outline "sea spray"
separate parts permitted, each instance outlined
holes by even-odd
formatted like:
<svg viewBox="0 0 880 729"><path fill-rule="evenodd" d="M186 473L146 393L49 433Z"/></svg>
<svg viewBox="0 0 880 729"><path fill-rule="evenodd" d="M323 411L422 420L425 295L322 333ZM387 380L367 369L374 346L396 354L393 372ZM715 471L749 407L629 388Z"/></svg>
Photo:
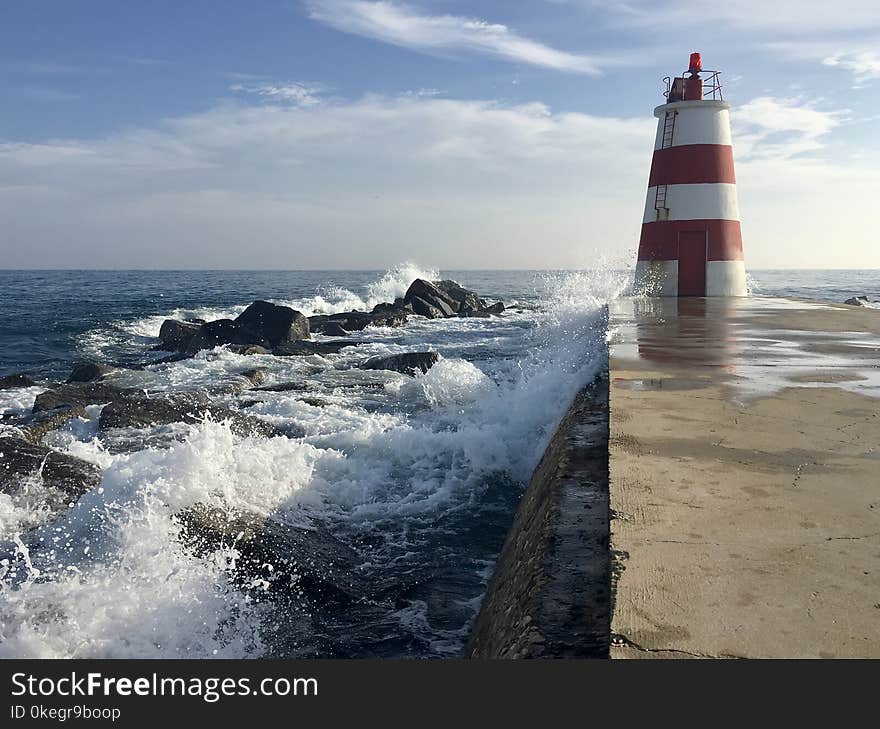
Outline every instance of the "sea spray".
<svg viewBox="0 0 880 729"><path fill-rule="evenodd" d="M413 320L401 330L373 330L358 335L370 343L325 357L243 357L219 348L192 359L119 374L118 383L158 391L222 384L251 366L266 367L269 383L302 382L307 391L287 391L217 395L230 407L246 401L247 412L275 423L293 437L240 439L226 423L211 421L141 432L99 433L88 422L66 429L53 444L103 467L103 482L64 515L28 536L32 562L42 573L39 580L5 579L0 590L0 653L19 656L186 657L282 655L453 655L460 649L523 486L574 394L594 376L604 360L604 302L619 293L626 280L610 272L539 275L515 296L525 305L492 319ZM328 529L358 555L357 564L338 564L334 570L352 570L372 590L344 608L330 604L313 609L290 627L288 611L236 577L237 554L234 543L203 556L194 554L181 537L177 515L196 504L246 511L299 527ZM365 307L402 294L414 276L438 277L406 264L379 277L358 295L343 286L292 299L273 297L308 313ZM356 365L368 356L417 350L439 350L443 359L426 374L413 378L391 372L359 370ZM208 319L235 313L239 306L168 311L115 326L114 337L150 337L166 314L196 312ZM141 438L144 445L133 452L117 452L117 448ZM284 632L266 628L285 621Z"/></svg>

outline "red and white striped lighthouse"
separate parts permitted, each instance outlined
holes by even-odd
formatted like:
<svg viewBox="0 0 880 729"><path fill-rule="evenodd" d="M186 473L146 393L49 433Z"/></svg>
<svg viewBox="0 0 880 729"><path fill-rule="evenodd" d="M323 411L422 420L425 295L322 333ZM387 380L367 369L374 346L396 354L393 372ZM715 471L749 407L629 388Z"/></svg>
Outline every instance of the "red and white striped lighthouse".
<svg viewBox="0 0 880 729"><path fill-rule="evenodd" d="M699 53L692 53L688 71L667 82L667 102L654 110L658 123L640 240L636 276L636 289L655 296L745 296L747 292L729 120L729 104L722 99L719 72L703 70Z"/></svg>

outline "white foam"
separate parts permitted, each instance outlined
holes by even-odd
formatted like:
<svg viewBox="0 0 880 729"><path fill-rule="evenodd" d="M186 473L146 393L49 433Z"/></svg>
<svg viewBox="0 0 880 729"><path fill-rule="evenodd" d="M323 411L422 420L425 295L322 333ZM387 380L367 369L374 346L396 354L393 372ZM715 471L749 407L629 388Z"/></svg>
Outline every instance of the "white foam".
<svg viewBox="0 0 880 729"><path fill-rule="evenodd" d="M601 305L624 287L622 276L583 273L545 277L542 306L487 320L415 320L403 330L370 332L372 344L323 358L246 358L220 350L130 376L145 386L163 390L219 379L256 364L269 366L271 381L316 379L325 389L312 394L326 401L323 407L302 402L303 392L267 392L248 412L299 431L299 438L239 439L225 423L208 422L183 427L183 439L163 448L118 455L107 453L87 421L67 429L54 444L103 467L103 483L59 519L39 530L43 546L31 557L44 575L37 581L8 580L0 589L1 653L8 656L77 657L260 655L259 612L229 580L235 550L219 550L212 559L195 558L180 542L174 514L197 503L239 508L297 523L303 510L348 521L354 528L394 519L405 532L405 519L465 507L487 473L506 472L521 483L528 478L572 397L601 367L605 343ZM369 354L437 348L445 355L428 373L412 378L390 372L360 370L354 366ZM393 299L408 287L414 271L405 267L388 273L368 289L364 302ZM441 654L460 643L460 631L451 631L434 647ZM400 621L422 620L417 610L403 610ZM459 355L467 350L487 353L472 363ZM341 306L346 294L330 296ZM437 279L436 271L417 274Z"/></svg>
<svg viewBox="0 0 880 729"><path fill-rule="evenodd" d="M0 390L0 415L10 415L21 416L29 413L32 409L36 396L45 391L43 387L34 386L29 387Z"/></svg>

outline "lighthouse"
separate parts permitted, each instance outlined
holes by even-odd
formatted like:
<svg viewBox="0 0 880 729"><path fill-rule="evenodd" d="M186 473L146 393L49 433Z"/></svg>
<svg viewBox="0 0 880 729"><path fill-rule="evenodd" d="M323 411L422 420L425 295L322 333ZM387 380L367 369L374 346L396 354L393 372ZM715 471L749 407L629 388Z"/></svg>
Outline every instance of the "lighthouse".
<svg viewBox="0 0 880 729"><path fill-rule="evenodd" d="M691 53L688 71L672 79L666 77L666 102L653 110L658 122L641 232L636 273L636 290L652 296L747 296L741 231L729 121L729 105L722 97L719 71L703 71L700 53Z"/></svg>

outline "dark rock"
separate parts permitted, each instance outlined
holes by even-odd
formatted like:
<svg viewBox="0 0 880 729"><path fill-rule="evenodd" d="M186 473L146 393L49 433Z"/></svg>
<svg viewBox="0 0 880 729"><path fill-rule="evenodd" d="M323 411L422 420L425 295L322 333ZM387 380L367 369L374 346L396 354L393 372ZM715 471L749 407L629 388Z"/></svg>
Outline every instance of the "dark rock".
<svg viewBox="0 0 880 729"><path fill-rule="evenodd" d="M396 304L383 303L378 305L370 312L353 311L327 315L317 315L309 318L310 327L312 332L330 336L344 336L350 332L363 330L369 326L385 326L394 327L401 326L406 322L411 310L408 306L400 306Z"/></svg>
<svg viewBox="0 0 880 729"><path fill-rule="evenodd" d="M381 303L375 306L372 311L372 319L371 326L375 326L398 327L404 325L408 319L411 309L397 304Z"/></svg>
<svg viewBox="0 0 880 729"><path fill-rule="evenodd" d="M287 382L283 383L280 383L253 388L258 391L276 392L297 391L305 391L308 386L306 383L300 382Z"/></svg>
<svg viewBox="0 0 880 729"><path fill-rule="evenodd" d="M117 428L143 428L180 422L193 423L200 421L209 415L216 420L230 420L233 433L243 437L253 435L271 437L277 434L276 429L270 424L257 418L243 414L209 402L206 393L176 393L153 397L130 393L124 397L114 400L103 409L98 423L102 429Z"/></svg>
<svg viewBox="0 0 880 729"><path fill-rule="evenodd" d="M29 387L35 385L35 381L28 375L24 373L18 373L0 377L0 390Z"/></svg>
<svg viewBox="0 0 880 729"><path fill-rule="evenodd" d="M430 351L428 352L420 352L404 353L388 356L379 356L370 358L360 365L362 369L379 369L392 370L413 376L419 371L426 373L440 358L438 353Z"/></svg>
<svg viewBox="0 0 880 729"><path fill-rule="evenodd" d="M228 345L228 351L244 356L261 355L270 355L271 351L263 346L257 345Z"/></svg>
<svg viewBox="0 0 880 729"><path fill-rule="evenodd" d="M266 340L273 347L286 342L300 340L307 340L310 336L309 321L303 314L289 307L281 306L264 301L256 301L249 306L236 318L235 322L246 329L255 333L262 339Z"/></svg>
<svg viewBox="0 0 880 729"><path fill-rule="evenodd" d="M202 323L190 320L183 322L172 319L166 319L161 326L159 335L160 341L159 348L169 351L185 351L190 341L200 328Z"/></svg>
<svg viewBox="0 0 880 729"><path fill-rule="evenodd" d="M34 413L62 408L84 407L88 405L108 403L125 395L130 392L141 392L137 390L128 390L101 383L64 383L42 393L36 397L33 409Z"/></svg>
<svg viewBox="0 0 880 729"><path fill-rule="evenodd" d="M264 347L268 347L268 341L261 336L243 326L235 320L221 319L203 324L189 341L186 348L187 354L193 354L204 349L211 349L217 346L226 345L258 345Z"/></svg>
<svg viewBox="0 0 880 729"><path fill-rule="evenodd" d="M81 363L76 365L67 380L68 383L82 383L98 381L103 379L108 374L116 370L116 368L104 364L96 363Z"/></svg>
<svg viewBox="0 0 880 729"><path fill-rule="evenodd" d="M440 309L436 307L419 297L413 297L410 301L410 303L413 308L414 313L431 319L440 318L445 318L445 313Z"/></svg>
<svg viewBox="0 0 880 729"><path fill-rule="evenodd" d="M72 406L32 413L14 424L24 439L32 443L39 443L47 433L59 429L72 419L80 417L85 418L86 414L85 408L81 406Z"/></svg>
<svg viewBox="0 0 880 729"><path fill-rule="evenodd" d="M23 486L23 481L29 477L41 478L43 484L59 492L59 498L56 503L50 505L57 509L62 508L72 499L76 499L101 482L101 470L91 463L17 437L3 436L0 440L0 493L11 494L18 492Z"/></svg>
<svg viewBox="0 0 880 729"><path fill-rule="evenodd" d="M269 371L267 368L254 368L240 373L241 376L247 379L255 386L263 385L266 381Z"/></svg>
<svg viewBox="0 0 880 729"><path fill-rule="evenodd" d="M475 311L471 310L463 310L457 315L460 317L476 317L487 318L493 315L500 315L505 311L505 307L502 302L498 302L493 305L487 306Z"/></svg>
<svg viewBox="0 0 880 729"><path fill-rule="evenodd" d="M346 337L350 332L344 328L340 322L336 321L324 321L314 328L313 332L328 336Z"/></svg>
<svg viewBox="0 0 880 729"><path fill-rule="evenodd" d="M290 342L284 343L273 349L273 354L277 356L301 356L333 354L348 346L355 346L365 342L357 340L335 340L327 342L304 341Z"/></svg>
<svg viewBox="0 0 880 729"><path fill-rule="evenodd" d="M453 316L461 305L433 284L422 279L416 279L409 287L404 297L405 302L412 304L415 313L420 314L418 300L441 311L444 317ZM421 315L428 316L426 313Z"/></svg>
<svg viewBox="0 0 880 729"><path fill-rule="evenodd" d="M326 407L329 403L325 400L320 398L314 397L303 397L298 399L299 401L311 406L316 407Z"/></svg>
<svg viewBox="0 0 880 729"><path fill-rule="evenodd" d="M484 310L473 311L473 310L460 311L457 317L462 318L489 318L492 316L488 311Z"/></svg>
<svg viewBox="0 0 880 729"><path fill-rule="evenodd" d="M457 304L453 309L458 313L465 311L477 311L485 307L485 303L476 292L466 289L453 280L443 280L434 282L436 287L445 294Z"/></svg>
<svg viewBox="0 0 880 729"><path fill-rule="evenodd" d="M309 529L288 525L278 520L239 510L225 510L198 504L176 516L181 526L181 540L198 554L209 554L223 547L234 546L240 556L235 565L235 574L247 586L260 577L268 582L274 599L300 598L310 603L347 604L360 598L369 591L369 586L354 571L358 554L347 545L331 535L325 527L318 525Z"/></svg>
<svg viewBox="0 0 880 729"><path fill-rule="evenodd" d="M867 306L869 302L867 296L860 296L858 297L854 297L847 299L844 303L848 305L863 307Z"/></svg>
<svg viewBox="0 0 880 729"><path fill-rule="evenodd" d="M329 315L317 315L309 318L309 322L311 330L322 334L330 334L324 328L330 325L337 325L343 328L347 332L364 330L373 320L371 313L365 312L353 311Z"/></svg>

